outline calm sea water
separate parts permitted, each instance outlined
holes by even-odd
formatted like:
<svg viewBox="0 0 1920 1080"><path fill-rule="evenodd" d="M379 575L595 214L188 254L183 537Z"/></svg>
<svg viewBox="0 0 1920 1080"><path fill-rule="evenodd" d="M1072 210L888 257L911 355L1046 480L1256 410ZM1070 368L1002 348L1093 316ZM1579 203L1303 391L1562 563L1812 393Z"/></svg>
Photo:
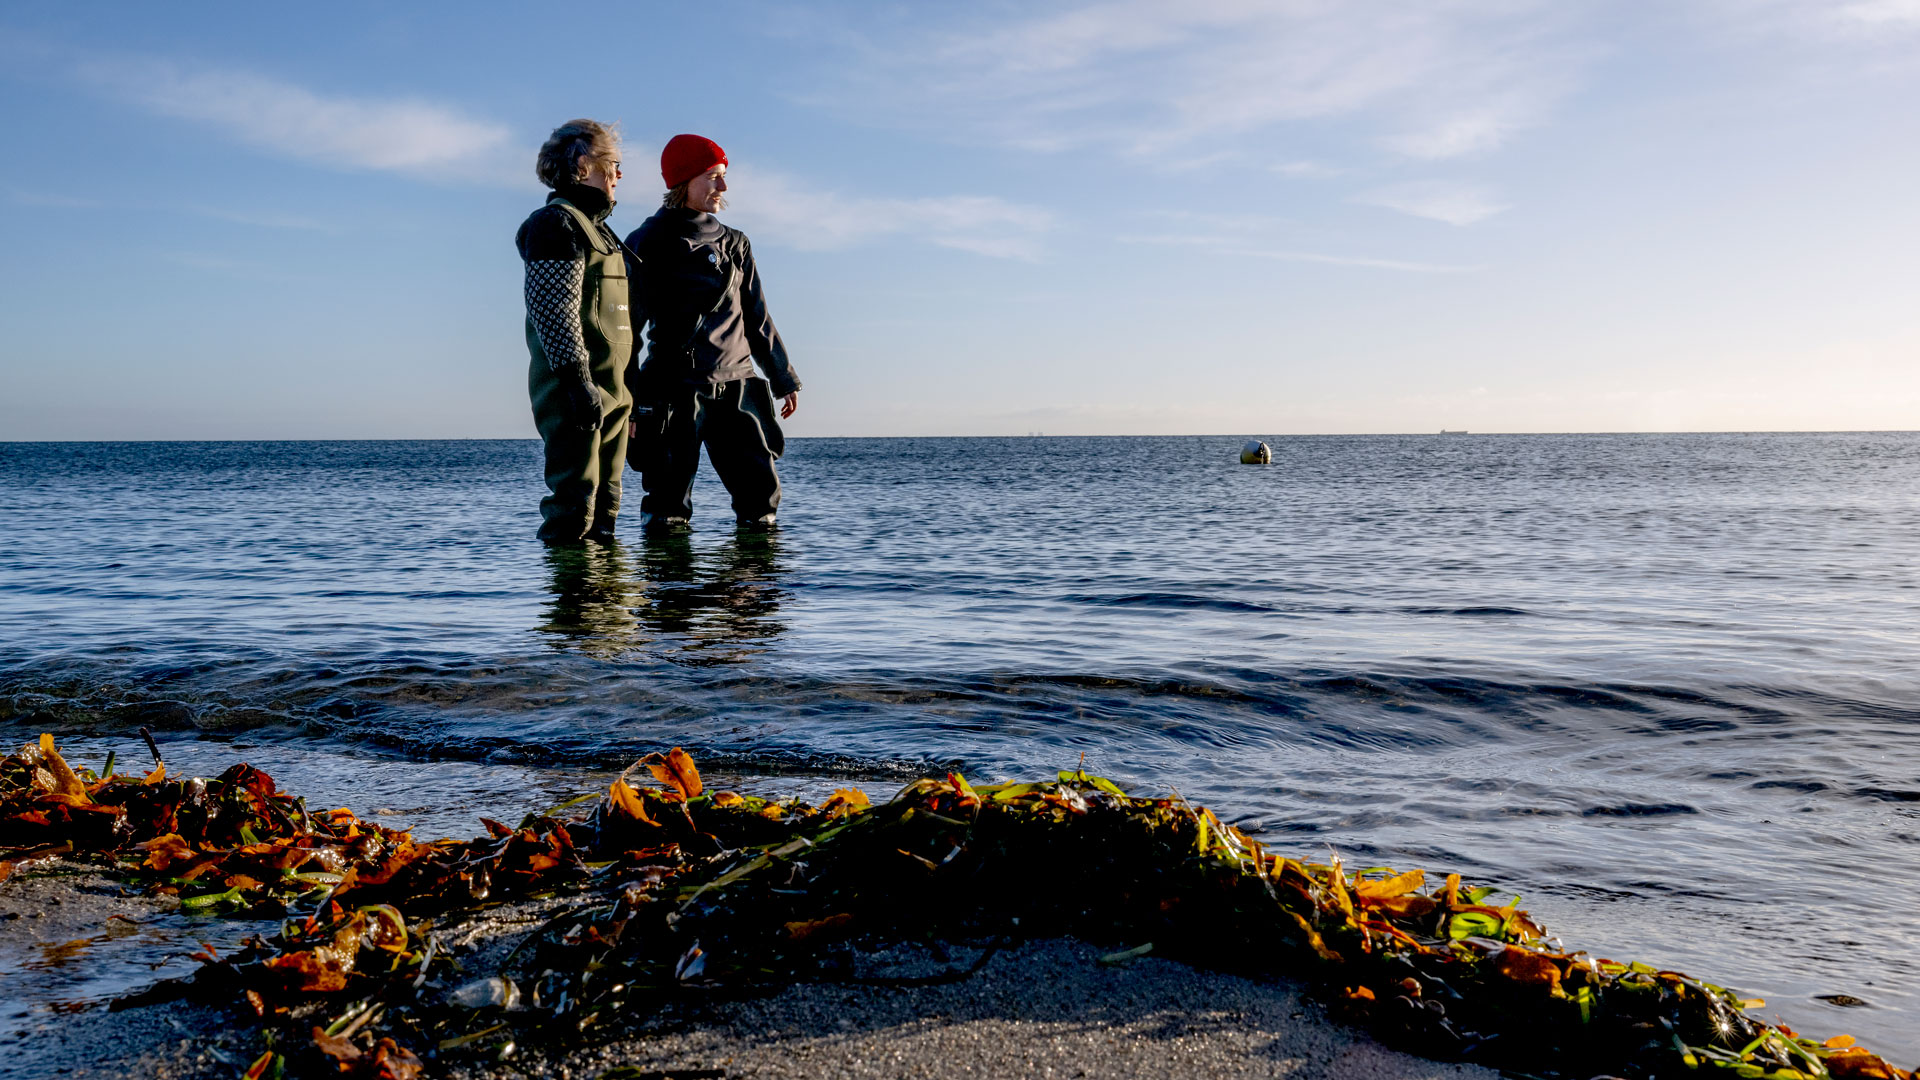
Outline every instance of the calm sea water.
<svg viewBox="0 0 1920 1080"><path fill-rule="evenodd" d="M704 475L691 536L581 551L546 551L532 539L540 490L537 443L0 444L0 733L15 741L52 728L91 762L109 749L140 760L139 725L155 727L172 759L211 771L240 756L325 799L465 836L473 814L543 805L658 747L680 744L738 783L787 792L855 782L878 794L926 769L959 767L975 778L1029 777L1080 763L1142 790L1181 790L1292 853L1460 872L1516 893L1573 947L1676 967L1768 999L1767 1012L1820 1035L1848 1030L1910 1065L1920 1058L1920 917L1910 897L1920 866L1920 434L1276 438L1270 467L1236 465L1237 438L796 440L783 467L790 493L775 535L734 534L719 485Z"/></svg>

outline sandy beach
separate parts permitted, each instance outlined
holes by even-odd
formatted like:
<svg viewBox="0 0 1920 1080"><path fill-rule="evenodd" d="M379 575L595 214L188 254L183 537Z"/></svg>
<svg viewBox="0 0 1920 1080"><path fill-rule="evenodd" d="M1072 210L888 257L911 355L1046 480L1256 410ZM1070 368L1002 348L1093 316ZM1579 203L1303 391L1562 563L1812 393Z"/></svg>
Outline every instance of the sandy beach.
<svg viewBox="0 0 1920 1080"><path fill-rule="evenodd" d="M1226 1077L1379 1078L1496 1077L1494 1070L1435 1062L1397 1052L1334 1020L1294 982L1254 982L1148 956L1119 966L1099 963L1105 948L1074 940L1052 939L1009 944L968 979L936 986L800 983L772 996L740 998L695 990L654 1014L621 1018L589 1040L520 1048L506 1061L428 1061L428 1075L479 1080L529 1075L574 1078L629 1075L697 1077ZM68 1014L9 1003L0 1078L83 1077L231 1078L261 1051L261 1034L252 1015L235 1005L184 999L111 1011L101 1002ZM25 872L0 883L0 957L13 972L7 981L41 977L20 965L66 943L105 938L93 948L112 948L112 924L164 916L172 902L132 895L120 885L73 864L57 865L58 878ZM546 901L494 910L447 932L457 954L476 961L509 949L540 920ZM973 961L979 950L955 944L944 961L921 945L859 949L850 979L913 977ZM86 949L70 949L72 963L88 963Z"/></svg>

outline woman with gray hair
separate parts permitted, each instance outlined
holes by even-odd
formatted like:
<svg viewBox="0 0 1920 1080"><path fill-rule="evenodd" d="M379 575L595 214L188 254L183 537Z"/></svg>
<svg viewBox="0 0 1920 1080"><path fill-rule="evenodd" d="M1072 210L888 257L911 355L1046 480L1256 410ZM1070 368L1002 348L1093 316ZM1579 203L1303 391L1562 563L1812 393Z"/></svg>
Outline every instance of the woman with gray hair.
<svg viewBox="0 0 1920 1080"><path fill-rule="evenodd" d="M631 398L623 377L634 352L626 257L616 233L605 224L622 171L618 135L610 126L579 118L557 127L539 151L536 174L551 191L545 205L522 223L515 242L525 264L526 340L530 352L529 391L536 426L545 444L545 478L551 493L542 500L540 538L551 544L611 540L619 509Z"/></svg>

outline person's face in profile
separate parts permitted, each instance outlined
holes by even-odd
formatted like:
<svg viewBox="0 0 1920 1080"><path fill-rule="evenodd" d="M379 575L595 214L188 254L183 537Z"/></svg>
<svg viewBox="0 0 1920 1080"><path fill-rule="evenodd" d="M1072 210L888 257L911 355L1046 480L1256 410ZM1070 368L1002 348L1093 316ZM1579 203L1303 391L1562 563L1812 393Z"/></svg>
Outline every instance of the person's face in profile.
<svg viewBox="0 0 1920 1080"><path fill-rule="evenodd" d="M714 166L689 182L685 206L691 210L704 213L715 213L723 207L723 195L729 189L725 177L727 165L723 163Z"/></svg>

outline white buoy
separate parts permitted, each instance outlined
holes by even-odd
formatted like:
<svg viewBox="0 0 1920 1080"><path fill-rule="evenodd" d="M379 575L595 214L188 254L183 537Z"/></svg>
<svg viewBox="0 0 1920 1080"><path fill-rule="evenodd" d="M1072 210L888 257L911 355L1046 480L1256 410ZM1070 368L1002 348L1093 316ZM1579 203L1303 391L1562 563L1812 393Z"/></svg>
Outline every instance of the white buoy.
<svg viewBox="0 0 1920 1080"><path fill-rule="evenodd" d="M1240 464L1267 464L1271 462L1271 450L1263 441L1253 440L1244 444L1240 453Z"/></svg>

